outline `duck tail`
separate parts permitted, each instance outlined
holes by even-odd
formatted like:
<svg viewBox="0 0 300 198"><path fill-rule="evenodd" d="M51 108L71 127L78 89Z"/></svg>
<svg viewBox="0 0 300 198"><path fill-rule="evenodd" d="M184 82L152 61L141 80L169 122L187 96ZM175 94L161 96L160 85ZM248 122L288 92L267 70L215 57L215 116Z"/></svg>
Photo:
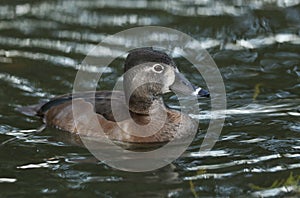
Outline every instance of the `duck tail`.
<svg viewBox="0 0 300 198"><path fill-rule="evenodd" d="M46 102L41 102L38 104L26 106L16 107L15 110L25 115L30 116L39 116L40 113L39 112L41 108Z"/></svg>

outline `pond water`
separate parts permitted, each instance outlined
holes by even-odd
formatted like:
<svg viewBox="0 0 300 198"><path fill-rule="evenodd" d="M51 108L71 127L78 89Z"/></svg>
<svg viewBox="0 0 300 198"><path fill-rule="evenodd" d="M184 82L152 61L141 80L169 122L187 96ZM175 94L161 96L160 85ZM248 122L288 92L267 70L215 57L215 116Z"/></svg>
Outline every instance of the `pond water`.
<svg viewBox="0 0 300 198"><path fill-rule="evenodd" d="M300 1L279 0L219 1L153 1L137 0L133 1L35 0L19 0L15 1L1 0L0 5L0 134L0 190L0 197L49 196L58 196L79 197L83 195L105 197L174 197L249 196L258 197L281 196L300 196L300 44ZM203 126L186 152L178 159L171 164L158 170L142 173L133 173L116 170L96 160L88 150L70 142L66 133L49 127L39 133L39 129L43 124L39 118L26 116L17 111L17 107L34 104L58 95L71 92L78 66L89 51L107 36L129 28L147 25L154 25L172 28L183 32L200 41L203 47L207 49L219 68L225 84L227 95L227 112L226 119L221 135L212 150L204 155L199 149L204 137L210 108L208 100L199 100L200 106L203 110L201 115L194 115ZM113 86L117 77L121 75L123 69L121 61L118 65L112 65L110 71L101 79L101 87L106 88ZM203 84L203 78L183 63L181 69L194 84ZM174 100L171 96L166 102L176 107ZM175 58L179 65L183 60Z"/></svg>

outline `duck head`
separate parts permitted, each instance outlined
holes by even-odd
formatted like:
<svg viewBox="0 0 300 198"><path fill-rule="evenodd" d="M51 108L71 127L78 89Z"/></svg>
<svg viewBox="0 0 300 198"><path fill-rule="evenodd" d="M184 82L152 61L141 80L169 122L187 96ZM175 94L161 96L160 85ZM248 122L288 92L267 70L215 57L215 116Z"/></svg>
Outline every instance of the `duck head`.
<svg viewBox="0 0 300 198"><path fill-rule="evenodd" d="M130 110L137 113L148 114L149 107L153 104L154 101L161 101L162 105L162 95L169 92L179 93L185 95L193 95L199 97L209 97L209 92L199 87L195 86L185 78L185 76L179 72L172 58L169 57L166 53L148 48L140 48L131 51L127 57L125 63L124 81L123 85L126 98L129 103Z"/></svg>

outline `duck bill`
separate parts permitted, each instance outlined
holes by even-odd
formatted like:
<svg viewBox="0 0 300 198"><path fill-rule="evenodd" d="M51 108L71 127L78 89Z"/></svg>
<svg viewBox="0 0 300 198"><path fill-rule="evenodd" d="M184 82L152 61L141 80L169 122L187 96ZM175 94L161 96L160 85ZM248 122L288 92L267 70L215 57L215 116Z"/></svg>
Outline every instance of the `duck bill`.
<svg viewBox="0 0 300 198"><path fill-rule="evenodd" d="M175 79L174 83L170 86L170 89L175 93L186 95L193 95L199 97L209 97L210 95L208 91L199 87L195 86L183 76L184 75L178 72L175 72Z"/></svg>

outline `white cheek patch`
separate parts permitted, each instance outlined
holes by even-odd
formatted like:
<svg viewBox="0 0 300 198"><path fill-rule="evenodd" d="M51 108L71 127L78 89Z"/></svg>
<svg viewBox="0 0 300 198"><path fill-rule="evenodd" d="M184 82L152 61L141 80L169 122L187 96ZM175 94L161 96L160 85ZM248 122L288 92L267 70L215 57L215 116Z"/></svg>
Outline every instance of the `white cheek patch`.
<svg viewBox="0 0 300 198"><path fill-rule="evenodd" d="M197 88L192 94L192 95L197 96L202 89L201 87Z"/></svg>
<svg viewBox="0 0 300 198"><path fill-rule="evenodd" d="M175 74L174 70L170 69L169 68L166 72L164 83L164 85L162 89L163 94L164 93L166 93L170 92L170 88L169 88L175 81Z"/></svg>

